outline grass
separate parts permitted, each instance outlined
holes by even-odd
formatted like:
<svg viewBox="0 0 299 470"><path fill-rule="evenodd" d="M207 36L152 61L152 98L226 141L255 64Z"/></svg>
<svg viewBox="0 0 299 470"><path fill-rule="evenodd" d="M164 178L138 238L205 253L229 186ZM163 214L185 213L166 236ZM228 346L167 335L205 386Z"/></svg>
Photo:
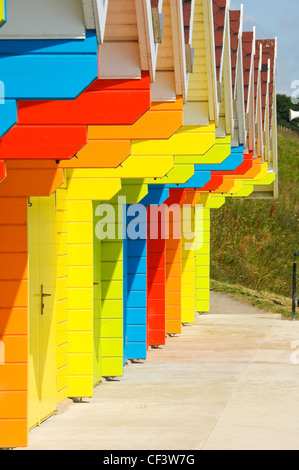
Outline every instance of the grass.
<svg viewBox="0 0 299 470"><path fill-rule="evenodd" d="M278 180L279 184L279 200L230 199L221 209L211 211L211 278L222 283L234 286L232 289L248 288L247 294L239 292L245 299L251 289L258 293L267 292L273 297L277 295L283 298L290 298L292 294L292 275L293 253L299 250L299 232L298 228L299 216L299 137L280 132L278 136L279 164ZM266 302L266 298L255 298L256 293L252 295L255 301L262 304ZM273 307L277 307L273 301Z"/></svg>
<svg viewBox="0 0 299 470"><path fill-rule="evenodd" d="M211 279L211 284L210 286L212 291L227 293L238 300L240 300L248 304L256 307L262 310L273 313L281 314L283 318L291 318L292 303L290 298L281 296L270 292L258 291L236 284L229 284L225 282L222 282ZM299 315L299 308L298 313Z"/></svg>

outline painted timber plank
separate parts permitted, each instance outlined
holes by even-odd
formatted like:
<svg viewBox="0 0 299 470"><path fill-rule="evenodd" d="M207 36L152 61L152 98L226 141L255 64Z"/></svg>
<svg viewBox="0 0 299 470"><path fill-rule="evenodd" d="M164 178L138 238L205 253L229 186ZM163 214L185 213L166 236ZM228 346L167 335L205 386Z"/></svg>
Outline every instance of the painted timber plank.
<svg viewBox="0 0 299 470"><path fill-rule="evenodd" d="M100 126L101 125L131 125L150 108L150 84L147 72L143 72L143 78L139 80L134 80L132 84L128 84L128 80L118 80L118 86L113 86L110 84L111 80L96 80L82 93L75 100L54 100L50 101L28 100L18 102L18 124L69 125L79 124ZM107 139L105 130L101 137L96 134L96 139L102 138ZM118 132L114 132L113 137L118 136Z"/></svg>
<svg viewBox="0 0 299 470"><path fill-rule="evenodd" d="M86 126L52 126L48 127L38 126L14 126L9 132L0 139L0 159L8 160L11 159L51 159L58 160L71 158L87 143L87 137Z"/></svg>
<svg viewBox="0 0 299 470"><path fill-rule="evenodd" d="M91 83L97 78L97 69L98 63L96 34L90 30L84 40L29 40L25 41L19 40L0 40L0 62L1 68L0 79L5 85L5 99L63 99L74 98L78 95ZM22 80L19 79L20 70L22 70ZM80 68L80 74L77 73Z"/></svg>

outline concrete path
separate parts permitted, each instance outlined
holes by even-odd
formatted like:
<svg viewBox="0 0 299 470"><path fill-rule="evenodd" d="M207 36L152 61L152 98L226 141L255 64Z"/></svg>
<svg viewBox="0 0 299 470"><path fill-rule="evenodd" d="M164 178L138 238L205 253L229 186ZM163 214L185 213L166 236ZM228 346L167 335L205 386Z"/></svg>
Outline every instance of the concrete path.
<svg viewBox="0 0 299 470"><path fill-rule="evenodd" d="M148 358L144 363L130 364L125 367L124 377L116 381L104 382L95 389L94 398L85 400L81 403L72 403L66 408L29 433L29 449L173 450L220 449L299 449L299 323L280 319L278 315L266 313L235 300L224 294L212 293L211 314L197 316L195 325L184 327L182 336L168 338L166 347L149 351ZM298 341L298 355L291 345L292 341Z"/></svg>

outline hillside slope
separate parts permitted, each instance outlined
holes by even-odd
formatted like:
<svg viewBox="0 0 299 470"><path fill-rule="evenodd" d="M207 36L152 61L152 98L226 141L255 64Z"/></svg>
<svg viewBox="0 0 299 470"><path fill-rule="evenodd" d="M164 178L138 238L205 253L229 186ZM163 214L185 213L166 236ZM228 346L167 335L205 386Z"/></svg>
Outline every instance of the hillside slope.
<svg viewBox="0 0 299 470"><path fill-rule="evenodd" d="M211 218L211 277L216 280L233 284L238 284L257 290L264 290L285 296L290 296L292 289L292 274L293 252L299 250L299 232L298 228L299 216L299 138L295 136L287 136L280 132L278 138L279 160L279 200L254 200L250 199L238 200L230 200L219 210L212 211Z"/></svg>

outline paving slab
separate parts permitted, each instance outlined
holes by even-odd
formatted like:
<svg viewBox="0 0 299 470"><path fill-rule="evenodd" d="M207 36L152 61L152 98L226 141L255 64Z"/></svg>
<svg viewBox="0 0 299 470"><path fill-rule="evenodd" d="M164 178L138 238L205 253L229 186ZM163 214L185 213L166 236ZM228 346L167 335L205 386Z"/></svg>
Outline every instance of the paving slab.
<svg viewBox="0 0 299 470"><path fill-rule="evenodd" d="M29 433L29 449L57 450L61 449L128 450L212 450L299 449L299 355L293 347L299 349L299 323L281 319L279 315L261 311L236 300L225 294L211 292L211 314L198 314L194 325L184 325L182 335L167 338L166 346L148 351L147 361L125 365L124 377L109 381L105 381L95 388L93 399L84 399L82 403L71 403Z"/></svg>

